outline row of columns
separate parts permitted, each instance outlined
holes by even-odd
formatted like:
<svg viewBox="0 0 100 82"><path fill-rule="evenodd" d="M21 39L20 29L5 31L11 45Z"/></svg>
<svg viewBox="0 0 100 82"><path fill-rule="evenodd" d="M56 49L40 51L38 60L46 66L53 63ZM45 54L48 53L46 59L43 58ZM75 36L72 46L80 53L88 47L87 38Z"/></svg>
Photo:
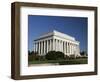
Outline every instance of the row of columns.
<svg viewBox="0 0 100 82"><path fill-rule="evenodd" d="M70 42L60 40L56 39L48 39L50 40L46 40L35 42L34 45L34 50L36 53L37 51L39 55L44 55L50 51L60 51L64 53L66 55L74 54L78 54L79 52L79 45L74 44Z"/></svg>

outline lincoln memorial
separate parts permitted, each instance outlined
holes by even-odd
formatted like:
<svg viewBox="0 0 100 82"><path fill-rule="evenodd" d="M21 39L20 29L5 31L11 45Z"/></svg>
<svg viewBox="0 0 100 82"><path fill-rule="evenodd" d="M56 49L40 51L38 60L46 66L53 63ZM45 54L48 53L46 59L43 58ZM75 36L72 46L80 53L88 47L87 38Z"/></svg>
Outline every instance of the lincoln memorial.
<svg viewBox="0 0 100 82"><path fill-rule="evenodd" d="M75 37L70 36L68 35L54 30L54 31L44 34L38 37L34 40L34 52L35 52L39 53L37 54L41 56L47 55L45 54L48 53L50 51L59 51L64 53L65 55L70 56L71 55L80 56L80 47L79 46L80 42L75 40Z"/></svg>

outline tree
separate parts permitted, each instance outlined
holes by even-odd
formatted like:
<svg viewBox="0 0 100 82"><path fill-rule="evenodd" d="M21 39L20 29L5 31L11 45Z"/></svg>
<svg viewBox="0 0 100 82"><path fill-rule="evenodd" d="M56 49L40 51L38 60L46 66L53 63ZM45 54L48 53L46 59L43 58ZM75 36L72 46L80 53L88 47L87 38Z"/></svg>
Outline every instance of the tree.
<svg viewBox="0 0 100 82"><path fill-rule="evenodd" d="M83 56L86 56L87 55L86 51L82 51L80 54Z"/></svg>
<svg viewBox="0 0 100 82"><path fill-rule="evenodd" d="M56 58L56 52L55 51L51 51L49 52L45 55L45 57L46 59L51 60L55 60Z"/></svg>
<svg viewBox="0 0 100 82"><path fill-rule="evenodd" d="M63 53L59 51L55 52L57 51L51 51L49 52L45 55L46 59L51 60L64 59L64 53Z"/></svg>
<svg viewBox="0 0 100 82"><path fill-rule="evenodd" d="M31 51L28 51L28 60L31 61L35 60L39 60L40 57L37 55L38 53L33 51L29 52Z"/></svg>
<svg viewBox="0 0 100 82"><path fill-rule="evenodd" d="M75 57L75 55L73 53L71 56L70 54L70 59L74 59Z"/></svg>
<svg viewBox="0 0 100 82"><path fill-rule="evenodd" d="M59 51L56 52L57 58L58 59L64 59L64 53Z"/></svg>
<svg viewBox="0 0 100 82"><path fill-rule="evenodd" d="M31 53L28 49L28 55L32 54Z"/></svg>

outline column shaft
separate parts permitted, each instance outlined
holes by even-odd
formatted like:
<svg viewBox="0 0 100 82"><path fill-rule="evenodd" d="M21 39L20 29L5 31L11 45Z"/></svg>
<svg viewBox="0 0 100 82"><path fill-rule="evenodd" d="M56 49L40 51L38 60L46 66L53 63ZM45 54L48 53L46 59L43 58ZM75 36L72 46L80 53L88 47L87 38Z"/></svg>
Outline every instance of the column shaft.
<svg viewBox="0 0 100 82"><path fill-rule="evenodd" d="M64 40L64 54L66 54L66 44Z"/></svg>
<svg viewBox="0 0 100 82"><path fill-rule="evenodd" d="M48 52L48 39L47 41L47 54Z"/></svg>
<svg viewBox="0 0 100 82"><path fill-rule="evenodd" d="M57 39L55 39L55 51L57 51Z"/></svg>
<svg viewBox="0 0 100 82"><path fill-rule="evenodd" d="M69 55L70 53L70 41L69 43Z"/></svg>
<svg viewBox="0 0 100 82"><path fill-rule="evenodd" d="M70 42L70 54L72 54L72 44Z"/></svg>
<svg viewBox="0 0 100 82"><path fill-rule="evenodd" d="M41 56L41 42L39 42L39 50Z"/></svg>
<svg viewBox="0 0 100 82"><path fill-rule="evenodd" d="M60 48L60 52L61 50L61 39L59 44Z"/></svg>
<svg viewBox="0 0 100 82"><path fill-rule="evenodd" d="M59 50L59 39L57 42L57 47L58 45L57 50L58 52Z"/></svg>
<svg viewBox="0 0 100 82"><path fill-rule="evenodd" d="M59 51L59 41L57 39L57 51Z"/></svg>
<svg viewBox="0 0 100 82"><path fill-rule="evenodd" d="M41 43L41 55L43 55L43 40Z"/></svg>
<svg viewBox="0 0 100 82"><path fill-rule="evenodd" d="M39 46L38 54L40 55L40 42L38 42Z"/></svg>
<svg viewBox="0 0 100 82"><path fill-rule="evenodd" d="M44 56L45 54L45 46L46 48L45 43L45 39L44 42Z"/></svg>
<svg viewBox="0 0 100 82"><path fill-rule="evenodd" d="M72 55L73 53L73 42L72 44Z"/></svg>
<svg viewBox="0 0 100 82"><path fill-rule="evenodd" d="M55 51L55 39L53 39L53 51Z"/></svg>
<svg viewBox="0 0 100 82"><path fill-rule="evenodd" d="M66 43L66 55L67 53L67 41Z"/></svg>
<svg viewBox="0 0 100 82"><path fill-rule="evenodd" d="M36 47L35 45L36 49L35 47L35 52L37 52L37 43L36 41Z"/></svg>
<svg viewBox="0 0 100 82"><path fill-rule="evenodd" d="M64 40L63 42L63 54L64 52Z"/></svg>
<svg viewBox="0 0 100 82"><path fill-rule="evenodd" d="M67 55L68 53L68 41L67 43Z"/></svg>
<svg viewBox="0 0 100 82"><path fill-rule="evenodd" d="M62 53L63 51L63 40L62 42Z"/></svg>
<svg viewBox="0 0 100 82"><path fill-rule="evenodd" d="M50 38L50 44L49 42L50 47L49 51L51 51L51 49L52 43Z"/></svg>

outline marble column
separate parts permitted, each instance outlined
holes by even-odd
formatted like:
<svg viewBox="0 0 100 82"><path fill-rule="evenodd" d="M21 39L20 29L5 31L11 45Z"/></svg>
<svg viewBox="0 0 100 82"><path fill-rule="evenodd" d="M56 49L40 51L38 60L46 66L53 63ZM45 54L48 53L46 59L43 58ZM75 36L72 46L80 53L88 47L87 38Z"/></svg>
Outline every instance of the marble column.
<svg viewBox="0 0 100 82"><path fill-rule="evenodd" d="M61 41L61 52L63 52L63 41Z"/></svg>
<svg viewBox="0 0 100 82"><path fill-rule="evenodd" d="M68 43L68 55L69 53L69 41Z"/></svg>
<svg viewBox="0 0 100 82"><path fill-rule="evenodd" d="M40 56L40 42L38 42L39 48L38 53Z"/></svg>
<svg viewBox="0 0 100 82"><path fill-rule="evenodd" d="M61 51L61 45L60 44L61 40L59 40L59 51Z"/></svg>
<svg viewBox="0 0 100 82"><path fill-rule="evenodd" d="M60 46L59 43L60 45L60 40L58 40L58 51L60 51Z"/></svg>
<svg viewBox="0 0 100 82"><path fill-rule="evenodd" d="M64 52L66 55L66 42L64 42Z"/></svg>
<svg viewBox="0 0 100 82"><path fill-rule="evenodd" d="M71 55L73 51L72 48L72 42L71 44Z"/></svg>
<svg viewBox="0 0 100 82"><path fill-rule="evenodd" d="M44 56L46 54L45 51L45 47L46 47L45 43L45 39L44 41Z"/></svg>
<svg viewBox="0 0 100 82"><path fill-rule="evenodd" d="M59 49L59 40L57 40L57 52Z"/></svg>
<svg viewBox="0 0 100 82"><path fill-rule="evenodd" d="M72 44L72 55L73 53L73 42Z"/></svg>
<svg viewBox="0 0 100 82"><path fill-rule="evenodd" d="M75 45L75 46L76 56L77 54L77 45Z"/></svg>
<svg viewBox="0 0 100 82"><path fill-rule="evenodd" d="M51 38L50 41L49 45L50 45L49 51L51 51L52 42Z"/></svg>
<svg viewBox="0 0 100 82"><path fill-rule="evenodd" d="M50 40L48 40L48 53L50 49Z"/></svg>
<svg viewBox="0 0 100 82"><path fill-rule="evenodd" d="M70 43L70 53L72 56L72 43Z"/></svg>
<svg viewBox="0 0 100 82"><path fill-rule="evenodd" d="M59 43L60 45L60 40L58 40L58 51L60 51L60 46Z"/></svg>
<svg viewBox="0 0 100 82"><path fill-rule="evenodd" d="M53 39L53 52L55 49L55 39Z"/></svg>
<svg viewBox="0 0 100 82"><path fill-rule="evenodd" d="M71 54L73 53L73 49L72 51L73 46L71 42Z"/></svg>
<svg viewBox="0 0 100 82"><path fill-rule="evenodd" d="M58 43L59 47L58 45L58 50L59 52L61 48L60 45L60 39Z"/></svg>
<svg viewBox="0 0 100 82"><path fill-rule="evenodd" d="M80 51L79 50L79 45L77 45L77 53L78 55Z"/></svg>
<svg viewBox="0 0 100 82"><path fill-rule="evenodd" d="M68 41L67 43L67 55L68 53Z"/></svg>
<svg viewBox="0 0 100 82"><path fill-rule="evenodd" d="M63 54L64 52L64 40L63 42Z"/></svg>
<svg viewBox="0 0 100 82"><path fill-rule="evenodd" d="M71 46L69 41L69 54L71 54Z"/></svg>
<svg viewBox="0 0 100 82"><path fill-rule="evenodd" d="M57 52L57 39L55 39L55 49Z"/></svg>
<svg viewBox="0 0 100 82"><path fill-rule="evenodd" d="M37 41L35 44L35 52L37 52Z"/></svg>
<svg viewBox="0 0 100 82"><path fill-rule="evenodd" d="M45 53L47 53L47 40L45 40Z"/></svg>
<svg viewBox="0 0 100 82"><path fill-rule="evenodd" d="M42 53L44 56L44 39L42 42L43 47L42 48Z"/></svg>
<svg viewBox="0 0 100 82"><path fill-rule="evenodd" d="M62 53L62 39L60 42L60 50Z"/></svg>
<svg viewBox="0 0 100 82"><path fill-rule="evenodd" d="M41 54L41 40L40 42L40 56Z"/></svg>
<svg viewBox="0 0 100 82"><path fill-rule="evenodd" d="M75 52L75 48L73 43L73 55Z"/></svg>
<svg viewBox="0 0 100 82"><path fill-rule="evenodd" d="M48 39L47 41L47 54L48 52Z"/></svg>
<svg viewBox="0 0 100 82"><path fill-rule="evenodd" d="M41 53L43 56L43 40L41 43Z"/></svg>
<svg viewBox="0 0 100 82"><path fill-rule="evenodd" d="M67 42L65 42L65 52L67 55Z"/></svg>

